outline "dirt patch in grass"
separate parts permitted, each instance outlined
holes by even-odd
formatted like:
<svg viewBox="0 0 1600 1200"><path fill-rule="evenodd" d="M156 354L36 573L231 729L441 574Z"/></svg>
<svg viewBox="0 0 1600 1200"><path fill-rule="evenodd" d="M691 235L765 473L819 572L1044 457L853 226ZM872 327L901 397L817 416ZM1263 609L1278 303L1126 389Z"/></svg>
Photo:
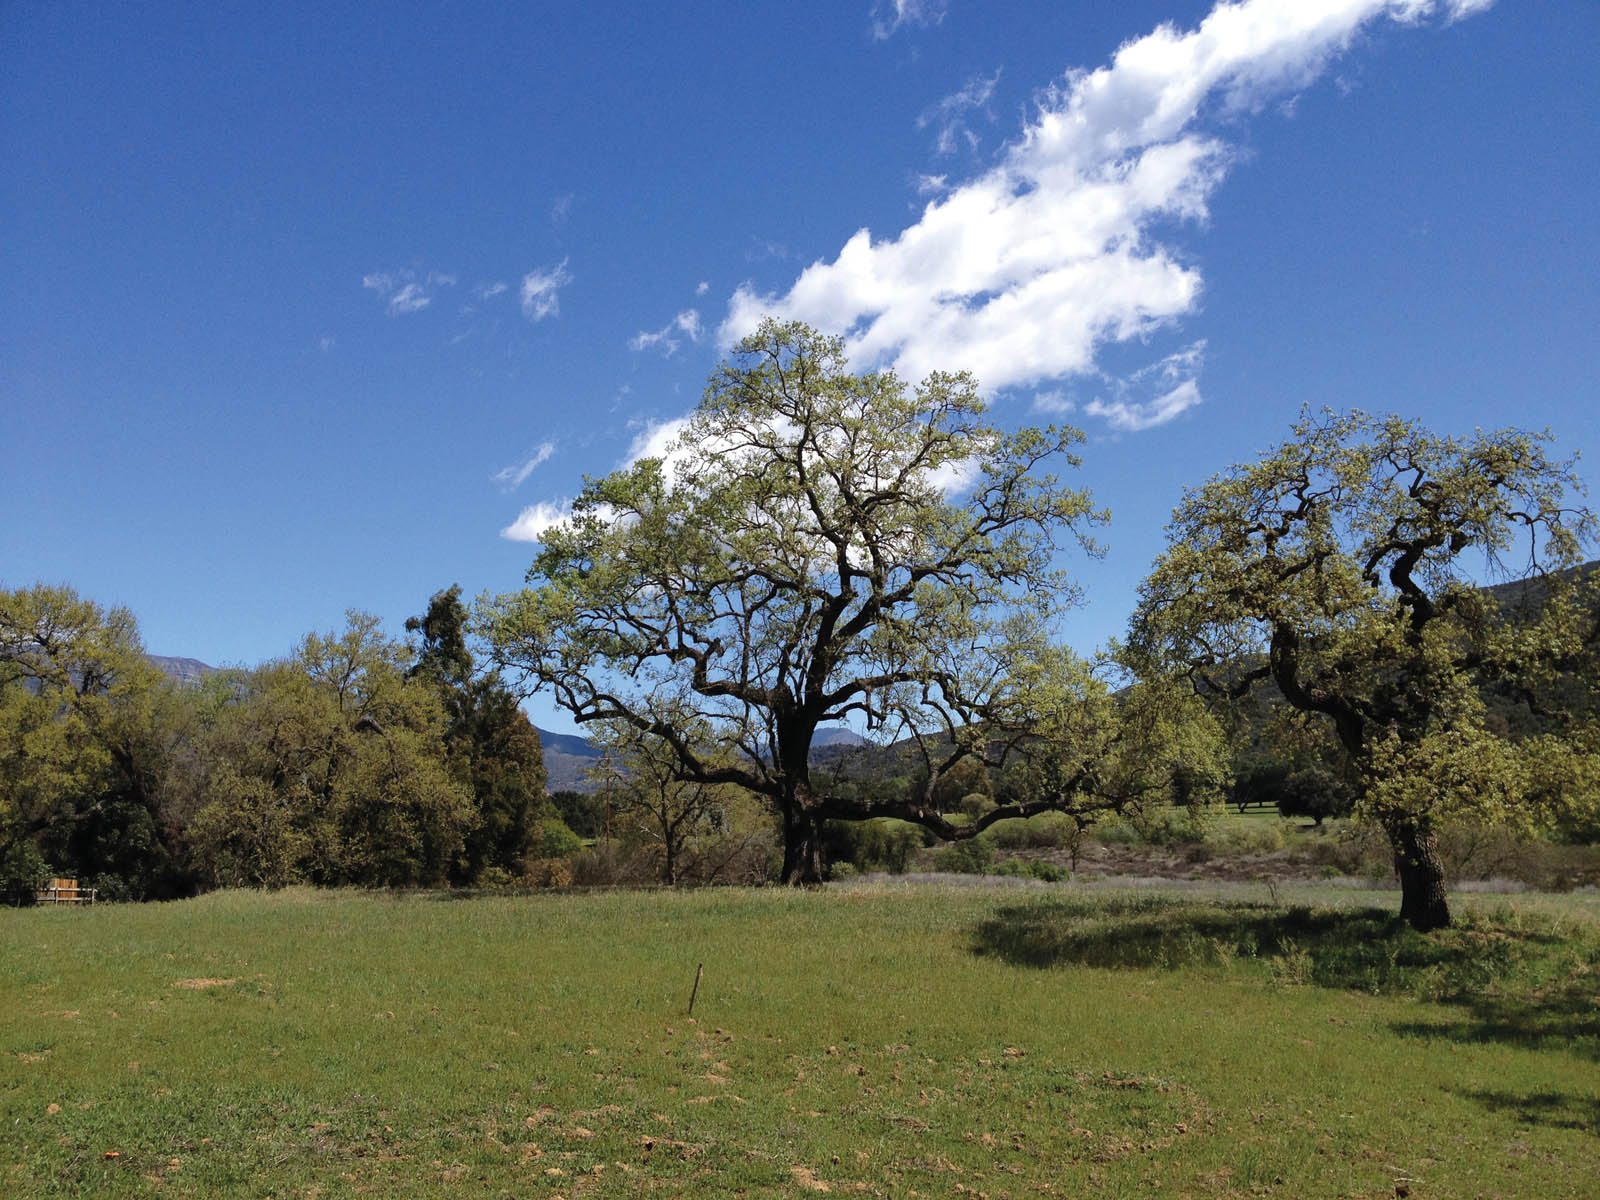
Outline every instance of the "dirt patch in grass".
<svg viewBox="0 0 1600 1200"><path fill-rule="evenodd" d="M177 980L172 983L171 987L193 990L200 990L231 985L238 982L238 976L229 978L196 978Z"/></svg>

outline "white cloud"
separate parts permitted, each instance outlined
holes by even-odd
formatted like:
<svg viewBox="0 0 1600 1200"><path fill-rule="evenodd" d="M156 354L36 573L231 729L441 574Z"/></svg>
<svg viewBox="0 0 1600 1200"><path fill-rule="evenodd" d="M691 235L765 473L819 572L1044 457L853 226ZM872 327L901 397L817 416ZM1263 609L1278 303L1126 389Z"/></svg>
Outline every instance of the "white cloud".
<svg viewBox="0 0 1600 1200"><path fill-rule="evenodd" d="M551 205L550 220L552 225L560 225L565 223L570 217L575 195L569 192L557 197Z"/></svg>
<svg viewBox="0 0 1600 1200"><path fill-rule="evenodd" d="M1203 365L1206 342L1202 339L1136 372L1126 379L1106 379L1113 395L1110 399L1098 397L1083 406L1083 413L1104 420L1111 429L1120 432L1140 432L1166 423L1203 402L1197 381ZM1042 397L1036 397L1034 407L1038 411Z"/></svg>
<svg viewBox="0 0 1600 1200"><path fill-rule="evenodd" d="M533 323L559 314L559 289L572 281L572 277L566 268L568 260L564 259L552 268L536 270L524 276L521 286L521 305L525 316Z"/></svg>
<svg viewBox="0 0 1600 1200"><path fill-rule="evenodd" d="M629 340L629 348L636 352L659 347L668 358L680 348L681 343L676 334L684 335L697 344L705 334L699 311L689 308L680 312L660 330L652 332L642 331Z"/></svg>
<svg viewBox="0 0 1600 1200"><path fill-rule="evenodd" d="M619 464L618 470L626 470L644 458L662 459L667 465L670 479L673 466L683 451L678 441L691 420L688 416L657 422L649 423L636 435L623 462Z"/></svg>
<svg viewBox="0 0 1600 1200"><path fill-rule="evenodd" d="M1164 424L1202 402L1196 380L1187 380L1163 395L1147 402L1136 402L1124 400L1107 401L1097 398L1084 405L1084 412L1092 416L1103 418L1112 429L1122 432L1137 432Z"/></svg>
<svg viewBox="0 0 1600 1200"><path fill-rule="evenodd" d="M1032 412L1054 415L1065 415L1075 410L1076 404L1060 389L1053 389L1035 394L1031 406Z"/></svg>
<svg viewBox="0 0 1600 1200"><path fill-rule="evenodd" d="M429 307L438 288L454 286L458 278L453 274L430 271L423 275L412 269L407 268L393 272L374 272L363 277L362 283L364 288L375 291L386 303L388 313L392 316L413 313Z"/></svg>
<svg viewBox="0 0 1600 1200"><path fill-rule="evenodd" d="M1201 127L1211 114L1255 111L1309 84L1366 25L1386 17L1405 22L1458 17L1489 5L1487 0L1244 0L1220 4L1192 31L1167 24L1122 46L1106 67L1072 72L1040 96L1035 113L997 166L928 200L918 221L891 238L875 241L866 228L851 237L831 262L815 261L780 295L766 295L745 284L734 293L718 337L729 345L768 314L843 333L857 368L892 366L905 378L919 379L935 368L968 368L991 391L1096 373L1100 346L1144 337L1194 311L1202 291L1201 272L1161 235L1176 221L1199 223L1235 155L1227 144ZM1105 419L1126 428L1147 427L1199 401L1192 378L1169 386L1158 400L1136 402L1117 397L1099 402ZM908 4L894 6L895 25L911 19Z"/></svg>
<svg viewBox="0 0 1600 1200"><path fill-rule="evenodd" d="M702 280L697 285L695 289L695 295L700 296L706 295L710 288L709 281Z"/></svg>
<svg viewBox="0 0 1600 1200"><path fill-rule="evenodd" d="M522 462L509 466L494 474L491 478L504 491L512 491L521 485L533 471L550 458L554 452L554 442L546 441L535 448Z"/></svg>
<svg viewBox="0 0 1600 1200"><path fill-rule="evenodd" d="M989 77L975 76L965 87L928 107L917 119L917 129L924 129L934 125L937 131L935 146L937 154L948 155L963 145L969 150L976 150L980 140L968 125L966 116L973 112L981 112L992 120L988 107L1001 73L998 69Z"/></svg>
<svg viewBox="0 0 1600 1200"><path fill-rule="evenodd" d="M478 299L485 300L495 297L509 290L509 285L503 281L496 281L480 286L475 293Z"/></svg>
<svg viewBox="0 0 1600 1200"><path fill-rule="evenodd" d="M947 9L947 0L878 0L872 8L872 27L874 37L878 40L885 40L891 37L903 27L910 25L926 26L941 24Z"/></svg>
<svg viewBox="0 0 1600 1200"><path fill-rule="evenodd" d="M550 529L571 517L571 501L554 502L542 502L523 508L515 520L500 531L500 536L508 540L527 542L539 542Z"/></svg>
<svg viewBox="0 0 1600 1200"><path fill-rule="evenodd" d="M970 490L982 475L982 463L971 458L944 463L926 475L927 481L947 498L953 498Z"/></svg>
<svg viewBox="0 0 1600 1200"><path fill-rule="evenodd" d="M403 286L389 298L388 307L391 314L408 313L421 310L431 304L431 298L418 283L410 283Z"/></svg>

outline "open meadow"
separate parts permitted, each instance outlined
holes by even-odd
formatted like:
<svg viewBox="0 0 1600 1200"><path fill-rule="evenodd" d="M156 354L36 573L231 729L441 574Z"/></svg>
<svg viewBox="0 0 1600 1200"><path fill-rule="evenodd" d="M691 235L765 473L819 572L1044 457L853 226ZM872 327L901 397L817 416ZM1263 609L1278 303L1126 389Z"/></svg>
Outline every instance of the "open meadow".
<svg viewBox="0 0 1600 1200"><path fill-rule="evenodd" d="M482 897L342 892L219 893L176 904L0 911L0 1195L12 1197L805 1195L814 1192L892 1196L1595 1196L1600 1190L1600 906L1594 894L1458 897L1458 927L1427 938L1394 926L1394 894L1220 885L1182 893L1086 886L860 884L816 890L717 890ZM704 967L692 1019L685 1015L698 964Z"/></svg>

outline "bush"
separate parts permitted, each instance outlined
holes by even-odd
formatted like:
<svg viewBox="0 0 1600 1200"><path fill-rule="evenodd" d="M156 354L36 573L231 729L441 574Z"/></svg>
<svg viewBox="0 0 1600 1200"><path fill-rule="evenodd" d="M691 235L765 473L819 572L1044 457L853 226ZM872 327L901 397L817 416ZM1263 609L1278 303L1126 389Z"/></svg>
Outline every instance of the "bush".
<svg viewBox="0 0 1600 1200"><path fill-rule="evenodd" d="M562 859L536 859L528 861L522 882L524 886L540 888L561 888L570 886L573 882L573 873L569 863Z"/></svg>
<svg viewBox="0 0 1600 1200"><path fill-rule="evenodd" d="M1064 813L1047 813L1026 819L1014 819L997 822L989 831L999 847L1010 850L1031 849L1056 849L1070 844L1077 832L1076 822Z"/></svg>
<svg viewBox="0 0 1600 1200"><path fill-rule="evenodd" d="M881 870L896 874L905 873L914 854L923 846L923 830L918 826L892 818L876 818L863 821L829 821L824 830L826 854L831 863L848 864L859 872Z"/></svg>
<svg viewBox="0 0 1600 1200"><path fill-rule="evenodd" d="M933 863L936 870L954 873L982 875L988 873L994 859L995 848L993 840L985 834L951 843L934 856Z"/></svg>
<svg viewBox="0 0 1600 1200"><path fill-rule="evenodd" d="M22 839L14 843L0 860L0 901L11 901L21 903L32 903L35 890L45 885L53 875L53 870L41 856L32 840Z"/></svg>
<svg viewBox="0 0 1600 1200"><path fill-rule="evenodd" d="M491 865L482 869L472 883L476 888L493 891L502 891L511 889L517 882L510 872L501 867Z"/></svg>
<svg viewBox="0 0 1600 1200"><path fill-rule="evenodd" d="M1130 842L1143 842L1155 846L1167 847L1205 840L1214 824L1215 811L1205 806L1165 807L1130 812L1124 821L1137 835Z"/></svg>
<svg viewBox="0 0 1600 1200"><path fill-rule="evenodd" d="M1103 845L1137 845L1144 840L1140 831L1127 820L1119 816L1113 816L1103 820L1094 827L1094 838Z"/></svg>
<svg viewBox="0 0 1600 1200"><path fill-rule="evenodd" d="M563 859L572 858L584 850L583 840L558 817L549 817L542 822L539 849L540 857L546 859Z"/></svg>
<svg viewBox="0 0 1600 1200"><path fill-rule="evenodd" d="M1061 882L1070 880L1071 872L1067 869L1042 860L1033 860L1018 858L1004 860L989 873L999 876L1036 879L1046 882Z"/></svg>

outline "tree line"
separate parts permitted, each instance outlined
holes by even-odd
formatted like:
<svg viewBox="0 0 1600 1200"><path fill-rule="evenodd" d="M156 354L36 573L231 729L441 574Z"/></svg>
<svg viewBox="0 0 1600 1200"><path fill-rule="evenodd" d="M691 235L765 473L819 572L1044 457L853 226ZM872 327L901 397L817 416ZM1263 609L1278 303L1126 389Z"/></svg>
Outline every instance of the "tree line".
<svg viewBox="0 0 1600 1200"><path fill-rule="evenodd" d="M608 789L666 877L724 878L738 844L743 878L761 861L763 813L776 837L772 873L790 885L824 880L833 823L892 817L961 844L1001 821L1064 813L1082 830L1103 814L1217 801L1235 787L1299 795L1307 810L1347 808L1385 832L1402 886L1402 916L1423 930L1450 922L1437 831L1452 820L1593 830L1600 816L1600 579L1571 572L1596 534L1573 463L1552 456L1548 437L1507 429L1451 439L1394 416L1305 413L1279 446L1184 493L1123 642L1087 657L1064 646L1062 624L1079 598L1070 555L1096 555L1107 514L1059 472L1078 468L1082 434L1067 427L996 429L970 375L938 372L912 387L889 372L851 373L840 341L798 324L767 323L713 374L702 402L669 452L588 482L568 519L547 533L524 588L466 608L452 587L396 641L355 612L342 633L310 636L287 659L186 690L157 687L128 615L44 586L0 594L0 851L8 880L60 865L91 863L127 895L167 895L208 886L456 884L532 877L530 864L575 857L580 844L547 807L538 738L518 708L518 695L540 689L604 743ZM897 769L864 774L814 749L818 728L842 721L894 751ZM1529 602L1505 602L1475 581L1492 572L1527 581ZM597 815L567 796L561 812L592 829Z"/></svg>
<svg viewBox="0 0 1600 1200"><path fill-rule="evenodd" d="M277 887L292 884L395 886L464 884L500 873L518 876L539 845L546 813L542 748L518 701L493 672L476 671L463 635L466 612L455 587L433 597L426 614L407 624L421 640L389 637L370 614L350 612L343 630L306 636L287 657L249 670L215 672L192 686L175 686L145 655L133 617L125 608L104 609L64 587L40 585L0 593L0 891L25 893L51 873L75 875L106 898L167 898L221 886Z"/></svg>

